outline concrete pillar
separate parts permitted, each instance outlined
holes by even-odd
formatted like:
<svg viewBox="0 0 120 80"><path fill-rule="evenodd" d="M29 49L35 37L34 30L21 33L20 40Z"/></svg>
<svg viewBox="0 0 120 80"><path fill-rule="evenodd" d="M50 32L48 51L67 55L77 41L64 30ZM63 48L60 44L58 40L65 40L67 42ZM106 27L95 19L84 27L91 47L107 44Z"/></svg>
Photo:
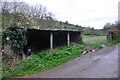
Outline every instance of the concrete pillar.
<svg viewBox="0 0 120 80"><path fill-rule="evenodd" d="M50 50L53 50L53 33L50 33Z"/></svg>
<svg viewBox="0 0 120 80"><path fill-rule="evenodd" d="M70 46L70 33L67 33L67 45Z"/></svg>

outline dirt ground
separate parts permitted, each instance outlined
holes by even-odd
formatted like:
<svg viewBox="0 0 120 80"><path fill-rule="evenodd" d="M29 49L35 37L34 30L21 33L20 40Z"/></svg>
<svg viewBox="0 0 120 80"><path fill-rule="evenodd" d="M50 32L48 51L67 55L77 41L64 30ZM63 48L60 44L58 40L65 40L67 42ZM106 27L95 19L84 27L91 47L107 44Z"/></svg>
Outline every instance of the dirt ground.
<svg viewBox="0 0 120 80"><path fill-rule="evenodd" d="M118 52L119 48L118 50L118 45L115 46L107 47L100 50L96 52L89 53L85 55L80 56L64 64L63 64L56 68L45 72L35 74L27 76L20 77L22 78L117 78L118 76Z"/></svg>

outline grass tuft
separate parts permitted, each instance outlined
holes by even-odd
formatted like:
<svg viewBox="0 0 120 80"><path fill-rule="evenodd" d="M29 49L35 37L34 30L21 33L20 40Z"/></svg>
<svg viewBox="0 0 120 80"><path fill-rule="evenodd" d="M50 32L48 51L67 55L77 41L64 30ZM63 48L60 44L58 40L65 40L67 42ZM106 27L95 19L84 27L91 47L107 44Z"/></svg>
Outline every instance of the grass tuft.
<svg viewBox="0 0 120 80"><path fill-rule="evenodd" d="M94 48L103 48L101 44L96 44L98 43L90 45Z"/></svg>

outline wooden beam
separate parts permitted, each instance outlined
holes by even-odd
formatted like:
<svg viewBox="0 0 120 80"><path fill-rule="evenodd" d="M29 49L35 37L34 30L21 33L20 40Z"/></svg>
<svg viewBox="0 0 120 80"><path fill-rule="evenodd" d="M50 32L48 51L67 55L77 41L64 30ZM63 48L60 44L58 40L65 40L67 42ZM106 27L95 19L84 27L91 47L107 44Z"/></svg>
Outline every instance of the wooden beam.
<svg viewBox="0 0 120 80"><path fill-rule="evenodd" d="M67 33L67 45L70 46L70 33Z"/></svg>
<svg viewBox="0 0 120 80"><path fill-rule="evenodd" d="M53 50L53 33L50 33L50 50Z"/></svg>

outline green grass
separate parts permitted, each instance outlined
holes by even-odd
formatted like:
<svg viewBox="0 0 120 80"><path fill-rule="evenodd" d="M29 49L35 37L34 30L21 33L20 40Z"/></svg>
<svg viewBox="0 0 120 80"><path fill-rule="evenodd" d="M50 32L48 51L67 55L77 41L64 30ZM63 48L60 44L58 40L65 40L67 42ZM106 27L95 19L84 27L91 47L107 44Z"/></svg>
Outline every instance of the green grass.
<svg viewBox="0 0 120 80"><path fill-rule="evenodd" d="M106 43L106 36L89 36L83 35L83 41L86 43L95 44L99 42L104 43Z"/></svg>
<svg viewBox="0 0 120 80"><path fill-rule="evenodd" d="M3 78L18 76L21 76L35 73L47 70L55 67L70 60L75 58L75 57L81 53L82 53L83 49L85 46L86 45L78 44L77 45L68 47L66 46L59 47L53 50L54 51L46 50L39 52L36 54L32 56L30 56L30 59L23 60L18 64L14 67L12 67L4 65L3 68L4 72L3 73Z"/></svg>
<svg viewBox="0 0 120 80"><path fill-rule="evenodd" d="M111 46L113 46L117 44L118 43L120 43L120 37L119 39L111 41L112 42L107 42L106 45Z"/></svg>
<svg viewBox="0 0 120 80"><path fill-rule="evenodd" d="M103 48L101 44L99 44L96 43L91 45L93 48Z"/></svg>
<svg viewBox="0 0 120 80"><path fill-rule="evenodd" d="M90 44L92 48L103 48L101 44L100 43L106 44L107 43L106 36L91 36L83 35L83 40L85 44Z"/></svg>
<svg viewBox="0 0 120 80"><path fill-rule="evenodd" d="M83 35L83 41L86 43L92 44L90 45L94 48L102 48L102 46L98 43L100 42L108 46L112 46L118 44L116 43L120 43L120 39L114 40L110 42L107 42L106 36L89 36Z"/></svg>

